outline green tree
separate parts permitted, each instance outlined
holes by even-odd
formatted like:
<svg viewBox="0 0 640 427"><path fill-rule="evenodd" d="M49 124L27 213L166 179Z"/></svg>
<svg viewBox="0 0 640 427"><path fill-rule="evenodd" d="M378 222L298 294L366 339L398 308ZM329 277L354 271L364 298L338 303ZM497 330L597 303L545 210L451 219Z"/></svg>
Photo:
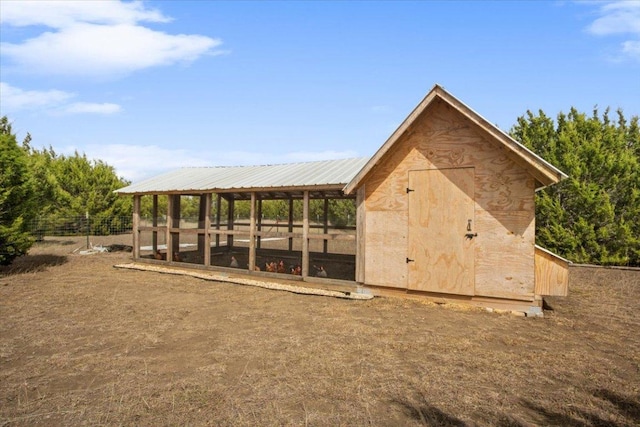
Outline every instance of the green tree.
<svg viewBox="0 0 640 427"><path fill-rule="evenodd" d="M26 151L19 146L12 131L11 126L6 116L0 119L0 265L10 265L16 257L26 254L33 243L33 239L27 229L28 223L34 214L33 203L34 186L28 167L28 157Z"/></svg>
<svg viewBox="0 0 640 427"><path fill-rule="evenodd" d="M621 111L617 111L617 121L610 120L608 108L601 117L596 108L590 117L572 108L568 114L559 113L555 122L541 111L536 115L529 111L526 116L518 118L517 124L511 129L511 135L548 161L568 174L569 178L558 184L537 192L536 199L537 240L541 245L573 261L606 264L640 265L640 132L637 115L628 122Z"/></svg>
<svg viewBox="0 0 640 427"><path fill-rule="evenodd" d="M130 198L119 197L114 191L127 185L128 182L118 177L113 167L99 160L90 160L83 154L76 153L72 156L58 155L52 148L39 150L31 148L29 144L25 144L24 149L29 153L29 167L32 172L37 190L35 196L38 208L38 217L52 220L61 227L82 230L86 229L86 215L90 217L91 232L95 234L108 234L110 230L126 228L131 223L132 203Z"/></svg>

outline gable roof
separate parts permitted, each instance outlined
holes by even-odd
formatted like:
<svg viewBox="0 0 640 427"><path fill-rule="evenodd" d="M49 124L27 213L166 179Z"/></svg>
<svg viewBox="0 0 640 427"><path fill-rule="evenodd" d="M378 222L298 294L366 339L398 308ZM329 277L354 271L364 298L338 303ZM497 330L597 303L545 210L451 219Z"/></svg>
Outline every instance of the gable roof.
<svg viewBox="0 0 640 427"><path fill-rule="evenodd" d="M117 190L118 194L147 194L192 193L196 194L206 192L233 192L244 193L252 191L298 191L306 189L333 190L341 191L345 184L349 182L368 160L367 158L345 159L258 166L200 167L190 167L174 170L166 173Z"/></svg>
<svg viewBox="0 0 640 427"><path fill-rule="evenodd" d="M514 159L530 173L540 184L536 188L554 184L567 177L564 173L537 155L503 131L492 124L462 102L449 93L442 87L436 84L426 96L354 177L343 189L345 194L349 194L358 188L365 177L380 161L421 114L435 101L439 99L445 102L478 126L509 151Z"/></svg>

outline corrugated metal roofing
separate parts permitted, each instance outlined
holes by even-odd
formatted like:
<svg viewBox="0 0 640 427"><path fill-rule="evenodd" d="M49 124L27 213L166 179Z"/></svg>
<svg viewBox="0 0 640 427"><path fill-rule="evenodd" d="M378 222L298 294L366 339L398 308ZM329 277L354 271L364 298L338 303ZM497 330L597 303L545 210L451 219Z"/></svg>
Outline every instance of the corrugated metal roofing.
<svg viewBox="0 0 640 427"><path fill-rule="evenodd" d="M353 158L345 159L273 165L253 166L206 167L192 167L179 169L128 186L118 190L118 194L128 194L185 192L229 191L233 190L246 191L253 189L264 189L271 188L275 190L286 188L325 186L344 186L354 177L367 162L369 158Z"/></svg>

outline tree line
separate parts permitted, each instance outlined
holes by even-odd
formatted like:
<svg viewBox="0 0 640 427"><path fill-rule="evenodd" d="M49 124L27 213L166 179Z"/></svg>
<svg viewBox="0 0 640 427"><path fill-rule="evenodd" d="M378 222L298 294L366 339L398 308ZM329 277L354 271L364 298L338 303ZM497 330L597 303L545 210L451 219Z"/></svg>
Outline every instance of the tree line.
<svg viewBox="0 0 640 427"><path fill-rule="evenodd" d="M542 111L535 114L530 111L520 117L509 132L512 137L567 174L568 178L557 184L543 189L536 194L536 238L538 244L574 262L599 264L640 266L640 128L638 115L628 120L619 109L613 119L608 108L602 114L596 109L589 115L571 108L568 114L559 113L554 120ZM132 198L117 196L114 191L130 183L118 177L114 168L99 160L88 160L85 154L75 153L71 156L57 154L52 148L38 149L32 147L29 134L19 145L6 116L0 119L0 265L9 264L16 257L26 253L34 240L27 225L39 216L64 218L88 216L103 219L102 224L130 217L132 212ZM352 200L330 200L327 214L332 225L354 225L355 207ZM284 199L263 202L263 214L266 218L287 220L289 205ZM199 199L182 197L182 217L197 216ZM311 219L322 220L324 213L324 201L312 199L310 209ZM249 202L238 201L235 206L235 213L243 219L249 216ZM150 198L143 198L142 215L151 216ZM294 201L294 221L302 217L301 201ZM224 202L220 214L225 217L228 207ZM165 204L160 202L160 214Z"/></svg>
<svg viewBox="0 0 640 427"><path fill-rule="evenodd" d="M336 227L355 226L355 219L356 207L353 199L328 199L327 204L327 220L330 225ZM289 217L289 199L278 199L276 200L262 200L261 219L266 220L287 222ZM192 221L197 221L199 217L200 196L182 196L180 200L180 208L181 218ZM310 199L309 204L309 219L318 223L324 222L324 199ZM250 218L250 200L234 200L234 220L245 220ZM153 218L153 200L151 196L143 196L141 202L141 218L149 220ZM293 221L302 221L303 215L303 203L301 199L293 199L292 214ZM164 217L167 213L167 196L159 195L158 200L158 217ZM220 207L221 222L226 222L229 208L229 203L223 198ZM218 215L215 200L212 204L210 215L213 219Z"/></svg>
<svg viewBox="0 0 640 427"><path fill-rule="evenodd" d="M90 160L84 154L62 155L55 152L52 147L39 149L33 147L29 133L19 145L7 116L0 119L0 265L8 265L18 256L25 254L34 242L33 225L43 218L62 227L82 227L93 224L105 230L88 230L95 234L114 228L121 228L120 221L130 221L132 213L132 199L118 196L114 191L130 183L118 177L114 168L99 160ZM83 223L82 218L93 218L92 223Z"/></svg>
<svg viewBox="0 0 640 427"><path fill-rule="evenodd" d="M622 111L618 110L613 120L607 108L602 115L595 109L590 116L573 108L567 114L559 113L555 121L540 110L537 115L528 110L526 115L519 117L510 132L513 137L568 175L562 182L539 191L536 196L536 237L538 244L574 262L595 264L640 266L640 131L638 115L626 120Z"/></svg>

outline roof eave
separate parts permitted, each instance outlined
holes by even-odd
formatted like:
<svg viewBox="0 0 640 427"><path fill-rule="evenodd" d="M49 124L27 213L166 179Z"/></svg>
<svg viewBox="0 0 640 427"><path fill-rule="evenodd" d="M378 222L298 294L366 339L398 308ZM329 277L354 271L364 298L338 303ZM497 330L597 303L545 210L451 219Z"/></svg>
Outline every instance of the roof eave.
<svg viewBox="0 0 640 427"><path fill-rule="evenodd" d="M344 188L345 194L350 194L358 188L365 177L377 164L413 123L436 98L442 99L506 147L535 178L543 187L557 183L568 176L543 159L487 120L465 104L449 93L441 86L436 84L373 156Z"/></svg>

